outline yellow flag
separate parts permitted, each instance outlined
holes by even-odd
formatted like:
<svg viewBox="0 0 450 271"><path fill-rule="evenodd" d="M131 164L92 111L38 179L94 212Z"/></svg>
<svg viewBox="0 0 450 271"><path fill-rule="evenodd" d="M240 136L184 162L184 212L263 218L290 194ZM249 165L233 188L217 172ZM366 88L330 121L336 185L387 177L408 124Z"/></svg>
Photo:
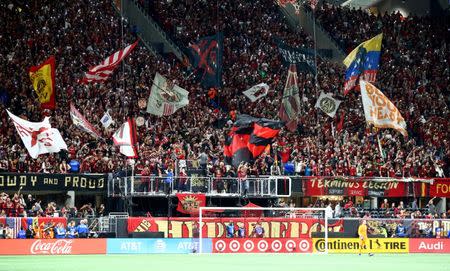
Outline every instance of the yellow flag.
<svg viewBox="0 0 450 271"><path fill-rule="evenodd" d="M34 89L38 97L38 99L41 104L41 108L46 109L55 109L55 60L54 56L52 56L40 65L31 67L29 71L29 75Z"/></svg>

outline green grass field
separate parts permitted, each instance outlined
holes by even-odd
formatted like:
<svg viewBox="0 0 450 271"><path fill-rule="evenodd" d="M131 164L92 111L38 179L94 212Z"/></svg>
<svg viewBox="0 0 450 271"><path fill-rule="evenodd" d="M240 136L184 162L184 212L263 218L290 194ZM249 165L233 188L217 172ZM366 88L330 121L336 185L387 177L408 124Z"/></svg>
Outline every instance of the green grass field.
<svg viewBox="0 0 450 271"><path fill-rule="evenodd" d="M0 271L82 271L86 270L93 271L107 270L134 271L148 270L155 271L169 270L186 271L190 270L201 271L205 270L216 271L234 271L243 270L270 271L325 270L335 271L342 270L349 271L353 270L364 271L403 271L445 271L450 270L450 255L438 254L379 254L374 256L347 254L340 255L334 254L327 255L305 254L225 254L181 255L168 254L160 255L97 255L75 256L0 256Z"/></svg>

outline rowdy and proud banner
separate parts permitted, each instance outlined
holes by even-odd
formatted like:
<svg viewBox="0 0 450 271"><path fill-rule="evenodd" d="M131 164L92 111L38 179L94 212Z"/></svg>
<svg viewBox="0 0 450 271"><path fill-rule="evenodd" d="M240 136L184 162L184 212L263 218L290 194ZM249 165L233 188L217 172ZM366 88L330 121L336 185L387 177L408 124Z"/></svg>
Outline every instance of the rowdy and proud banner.
<svg viewBox="0 0 450 271"><path fill-rule="evenodd" d="M408 136L406 129L406 124L404 119L398 110L392 102L378 89L370 83L363 80L360 80L361 95L365 116L367 123L374 125L377 128L391 128L396 130L406 137Z"/></svg>
<svg viewBox="0 0 450 271"><path fill-rule="evenodd" d="M177 211L187 214L198 214L200 206L201 207L207 206L206 205L206 195L204 194L193 194L179 193L175 195L178 197L178 202Z"/></svg>
<svg viewBox="0 0 450 271"><path fill-rule="evenodd" d="M56 105L55 100L56 93L55 92L55 60L54 56L52 56L39 66L32 66L29 71L29 75L34 89L38 97L42 109L55 109Z"/></svg>
<svg viewBox="0 0 450 271"><path fill-rule="evenodd" d="M326 94L322 91L315 105L316 108L320 108L322 111L328 115L333 118L335 116L336 112L338 109L341 102L342 101L333 98L331 94L328 93Z"/></svg>
<svg viewBox="0 0 450 271"><path fill-rule="evenodd" d="M171 85L169 81L164 77L158 73L156 73L148 100L147 105L147 112L159 116L166 116L170 115L174 113L179 109L188 105L190 103L188 98L189 92L182 88L177 85Z"/></svg>

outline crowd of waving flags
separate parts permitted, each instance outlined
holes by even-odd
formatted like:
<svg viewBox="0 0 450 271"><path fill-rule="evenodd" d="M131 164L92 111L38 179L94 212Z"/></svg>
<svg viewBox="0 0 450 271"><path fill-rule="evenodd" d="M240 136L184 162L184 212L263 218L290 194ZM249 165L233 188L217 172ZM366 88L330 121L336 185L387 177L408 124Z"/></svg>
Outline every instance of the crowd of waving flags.
<svg viewBox="0 0 450 271"><path fill-rule="evenodd" d="M284 125L289 131L296 131L301 104L299 92L297 70L309 72L316 74L316 69L313 50L305 48L295 48L288 45L280 39L275 39L282 63L289 68L278 114L281 121L257 118L246 115L238 115L230 132L225 139L224 155L228 163L238 167L243 162L253 162L273 141ZM406 123L396 107L374 84L379 66L383 34L379 34L373 38L361 43L342 61L347 68L345 75L344 95L357 86L360 90L365 117L367 123L377 128L392 128L407 136ZM204 87L221 87L223 44L223 33L202 38L187 48L187 54L191 66ZM48 116L41 122L30 122L7 111L31 157L36 158L39 154L58 152L62 149L67 149L67 146L58 130L51 127ZM147 112L160 117L172 115L178 110L189 105L189 92L156 72L147 104ZM55 58L51 56L41 64L30 68L29 75L42 109L56 109L55 68ZM133 50L138 44L138 40L104 59L99 65L90 67L79 83L102 83L109 79L119 65ZM114 145L118 146L121 153L130 158L138 158L136 127L134 118L129 118L112 136ZM74 126L98 139L102 139L101 133L76 108L74 104L70 103L70 115ZM333 97L332 93L326 93L322 91L314 106L329 116L334 118L342 101ZM270 87L267 83L262 82L242 92L252 103L267 96ZM106 130L114 121L107 110L99 122ZM342 130L345 112L341 111L338 130Z"/></svg>

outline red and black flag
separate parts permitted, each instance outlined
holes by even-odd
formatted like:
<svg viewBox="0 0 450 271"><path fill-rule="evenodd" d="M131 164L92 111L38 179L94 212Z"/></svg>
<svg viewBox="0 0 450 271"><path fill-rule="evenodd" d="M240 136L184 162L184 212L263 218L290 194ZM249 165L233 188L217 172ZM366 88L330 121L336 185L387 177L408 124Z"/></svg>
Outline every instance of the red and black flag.
<svg viewBox="0 0 450 271"><path fill-rule="evenodd" d="M215 35L204 37L195 43L190 45L187 49L187 54L189 58L191 65L196 69L197 73L200 78L202 86L206 88L215 87L220 87L222 84L222 66L223 44L223 33L220 32Z"/></svg>
<svg viewBox="0 0 450 271"><path fill-rule="evenodd" d="M255 118L248 115L239 115L231 131L228 135L225 140L224 152L225 160L227 163L237 167L243 162L249 162L258 157L273 140L278 134L284 124L283 122L260 118Z"/></svg>

